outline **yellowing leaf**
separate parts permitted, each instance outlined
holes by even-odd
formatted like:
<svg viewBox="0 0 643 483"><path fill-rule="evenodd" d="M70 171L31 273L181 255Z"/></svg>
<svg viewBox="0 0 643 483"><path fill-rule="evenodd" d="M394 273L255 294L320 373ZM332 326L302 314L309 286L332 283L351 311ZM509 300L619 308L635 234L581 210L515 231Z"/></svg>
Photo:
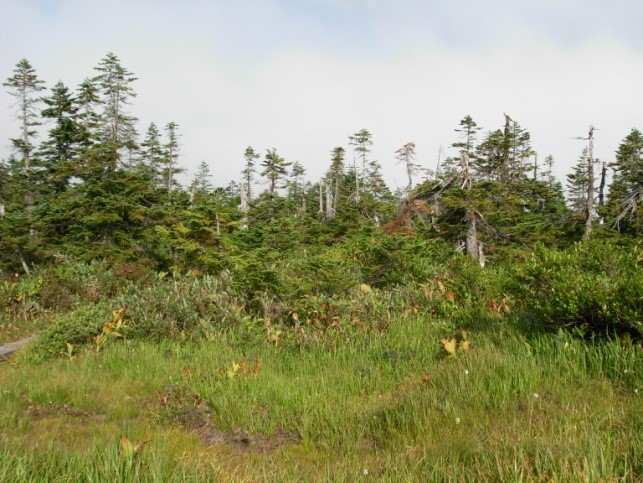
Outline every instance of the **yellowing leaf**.
<svg viewBox="0 0 643 483"><path fill-rule="evenodd" d="M441 340L442 347L449 357L450 356L454 355L456 351L456 339L454 338L445 338Z"/></svg>
<svg viewBox="0 0 643 483"><path fill-rule="evenodd" d="M232 369L227 371L227 377L231 379L235 378L238 374L241 368L241 364L239 364L233 361L232 364Z"/></svg>
<svg viewBox="0 0 643 483"><path fill-rule="evenodd" d="M137 454L141 452L143 448L147 443L151 441L150 439L143 441L138 443L134 448L134 454Z"/></svg>
<svg viewBox="0 0 643 483"><path fill-rule="evenodd" d="M126 458L131 457L134 453L134 446L130 440L126 437L122 436L120 440L120 454L121 458Z"/></svg>
<svg viewBox="0 0 643 483"><path fill-rule="evenodd" d="M449 301L453 303L455 302L455 296L454 292L451 291L444 293L444 297Z"/></svg>
<svg viewBox="0 0 643 483"><path fill-rule="evenodd" d="M463 351L468 351L470 348L470 341L469 341L465 339L465 340L460 341L459 345L459 349Z"/></svg>
<svg viewBox="0 0 643 483"><path fill-rule="evenodd" d="M367 284L362 283L360 286L360 291L364 294L368 294L372 291L371 287Z"/></svg>
<svg viewBox="0 0 643 483"><path fill-rule="evenodd" d="M468 339L469 333L470 332L465 329L462 329L460 332L460 334L462 341L467 341Z"/></svg>

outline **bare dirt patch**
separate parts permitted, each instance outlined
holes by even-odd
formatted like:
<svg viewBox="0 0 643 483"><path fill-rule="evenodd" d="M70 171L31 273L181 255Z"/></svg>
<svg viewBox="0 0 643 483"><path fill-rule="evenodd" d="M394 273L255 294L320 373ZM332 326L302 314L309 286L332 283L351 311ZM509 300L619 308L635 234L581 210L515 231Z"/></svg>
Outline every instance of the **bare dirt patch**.
<svg viewBox="0 0 643 483"><path fill-rule="evenodd" d="M288 444L297 444L301 442L300 436L294 432L278 428L272 435L267 435L239 430L227 431L220 430L211 420L211 409L207 403L203 402L199 396L183 386L172 384L167 386L159 393L160 403L170 414L174 423L198 435L202 441L209 446L227 445L240 452L247 453L266 453Z"/></svg>

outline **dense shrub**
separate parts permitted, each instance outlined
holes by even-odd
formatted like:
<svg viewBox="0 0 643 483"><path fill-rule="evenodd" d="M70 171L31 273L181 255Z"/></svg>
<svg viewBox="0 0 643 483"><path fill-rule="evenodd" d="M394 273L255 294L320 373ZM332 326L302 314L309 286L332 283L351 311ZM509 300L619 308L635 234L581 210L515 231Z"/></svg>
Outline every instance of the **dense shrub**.
<svg viewBox="0 0 643 483"><path fill-rule="evenodd" d="M639 247L621 251L614 245L594 241L575 245L567 250L561 251L538 246L531 257L517 269L515 290L523 302L525 310L541 320L543 324L555 327L576 327L597 333L612 334L628 333L637 337L643 336L643 256Z"/></svg>
<svg viewBox="0 0 643 483"><path fill-rule="evenodd" d="M112 320L111 309L107 304L97 304L82 307L73 312L59 317L40 334L34 348L36 354L48 356L60 354L66 352L68 343L77 346L90 344L93 337L99 335L104 324Z"/></svg>

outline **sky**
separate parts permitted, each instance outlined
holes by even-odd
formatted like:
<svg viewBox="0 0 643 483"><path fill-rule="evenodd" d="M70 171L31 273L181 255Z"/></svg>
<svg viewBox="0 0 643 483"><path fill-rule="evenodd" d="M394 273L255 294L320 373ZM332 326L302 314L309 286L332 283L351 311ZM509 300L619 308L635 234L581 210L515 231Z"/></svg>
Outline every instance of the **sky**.
<svg viewBox="0 0 643 483"><path fill-rule="evenodd" d="M137 95L127 110L138 118L137 130L143 135L151 121L162 127L172 120L180 125L181 163L188 170L182 181L187 184L201 161L207 162L217 187L239 180L247 145L263 154L272 147L289 162L299 161L307 170L307 178L315 182L328 168L333 147L344 146L352 163L348 136L364 128L373 133L372 159L379 160L390 188L407 185L402 167L396 164L395 151L410 140L417 144L417 163L434 170L440 157L458 154L451 144L459 140L455 130L463 116L470 115L486 132L503 127L505 112L529 131L539 159L553 155L556 175L563 180L581 154L590 125L595 125L595 157L611 162L619 144L632 128L643 129L643 3L639 0L451 0L109 0L0 0L0 78L7 80L19 60L26 57L49 88L60 81L71 88L95 74L94 67L111 51L138 80L132 85ZM10 154L10 139L20 134L11 98L5 88L0 89L0 159Z"/></svg>

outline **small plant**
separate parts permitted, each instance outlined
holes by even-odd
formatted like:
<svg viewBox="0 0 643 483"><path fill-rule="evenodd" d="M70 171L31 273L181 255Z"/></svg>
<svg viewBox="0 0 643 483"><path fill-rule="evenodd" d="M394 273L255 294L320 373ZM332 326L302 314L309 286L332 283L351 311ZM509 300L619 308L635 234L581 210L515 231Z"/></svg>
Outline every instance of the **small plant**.
<svg viewBox="0 0 643 483"><path fill-rule="evenodd" d="M109 340L118 339L123 338L122 330L127 328L124 320L124 316L126 311L126 307L122 307L112 311L113 320L104 324L102 328L102 333L94 338L94 343L96 348L96 352L99 352Z"/></svg>
<svg viewBox="0 0 643 483"><path fill-rule="evenodd" d="M462 329L456 337L450 337L441 339L440 343L444 352L447 357L455 356L457 351L465 352L469 351L471 345L469 339L469 331Z"/></svg>

